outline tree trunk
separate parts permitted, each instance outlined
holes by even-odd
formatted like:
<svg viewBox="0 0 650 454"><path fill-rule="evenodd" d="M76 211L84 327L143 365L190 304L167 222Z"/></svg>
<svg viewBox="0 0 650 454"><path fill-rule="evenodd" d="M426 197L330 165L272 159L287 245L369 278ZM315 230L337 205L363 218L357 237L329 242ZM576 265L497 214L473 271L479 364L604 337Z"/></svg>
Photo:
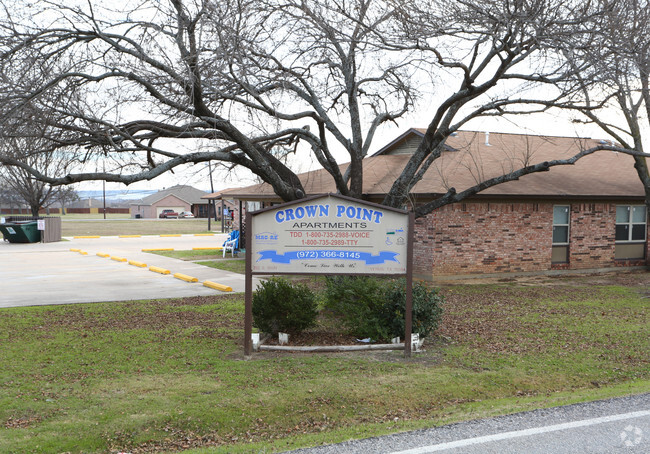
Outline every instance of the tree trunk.
<svg viewBox="0 0 650 454"><path fill-rule="evenodd" d="M350 189L349 196L356 198L361 198L363 193L363 160L358 154L354 154L352 158L350 164Z"/></svg>
<svg viewBox="0 0 650 454"><path fill-rule="evenodd" d="M635 168L644 187L645 197L646 213L650 213L650 171L648 168L647 162L645 157L635 156Z"/></svg>

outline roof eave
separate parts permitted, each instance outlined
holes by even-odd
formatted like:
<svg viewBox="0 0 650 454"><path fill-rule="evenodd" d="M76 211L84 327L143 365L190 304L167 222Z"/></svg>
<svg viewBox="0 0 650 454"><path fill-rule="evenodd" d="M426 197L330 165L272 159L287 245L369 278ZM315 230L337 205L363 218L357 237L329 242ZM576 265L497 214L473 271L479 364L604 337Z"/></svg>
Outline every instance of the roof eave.
<svg viewBox="0 0 650 454"><path fill-rule="evenodd" d="M499 199L503 198L510 199L554 200L567 200L571 199L588 200L610 200L614 201L625 200L645 200L645 195L631 195L577 194L519 194L506 193L502 194L476 194L462 201L469 201L479 199ZM443 193L412 193L412 196L418 198L435 199L443 196Z"/></svg>

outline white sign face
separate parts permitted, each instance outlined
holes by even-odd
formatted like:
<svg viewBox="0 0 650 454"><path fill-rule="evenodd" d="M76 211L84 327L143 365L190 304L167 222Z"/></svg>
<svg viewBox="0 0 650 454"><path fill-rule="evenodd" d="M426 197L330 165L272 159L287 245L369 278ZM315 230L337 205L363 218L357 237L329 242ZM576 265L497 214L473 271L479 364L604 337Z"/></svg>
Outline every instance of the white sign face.
<svg viewBox="0 0 650 454"><path fill-rule="evenodd" d="M252 217L251 248L251 271L257 273L276 272L322 274L406 274L407 256L408 214L358 202L331 196L319 198L256 214Z"/></svg>
<svg viewBox="0 0 650 454"><path fill-rule="evenodd" d="M45 229L45 220L37 220L37 230L42 231L46 230Z"/></svg>

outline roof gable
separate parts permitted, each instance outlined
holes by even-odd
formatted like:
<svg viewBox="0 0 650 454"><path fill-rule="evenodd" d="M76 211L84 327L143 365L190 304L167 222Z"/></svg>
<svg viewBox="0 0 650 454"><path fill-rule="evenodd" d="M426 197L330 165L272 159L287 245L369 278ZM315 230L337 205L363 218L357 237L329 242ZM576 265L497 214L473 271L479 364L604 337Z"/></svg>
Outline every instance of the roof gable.
<svg viewBox="0 0 650 454"><path fill-rule="evenodd" d="M207 193L186 185L176 185L153 194L146 197L137 202L133 202L130 204L147 205L153 205L167 196L172 195L184 202L191 204L203 204L207 203L206 201L201 199Z"/></svg>
<svg viewBox="0 0 650 454"><path fill-rule="evenodd" d="M407 131L373 154L372 156L405 154L409 155L414 153L420 144L426 132L426 129L416 128L412 128ZM458 151L446 143L443 146L443 151ZM452 137L458 134L456 133L452 133Z"/></svg>

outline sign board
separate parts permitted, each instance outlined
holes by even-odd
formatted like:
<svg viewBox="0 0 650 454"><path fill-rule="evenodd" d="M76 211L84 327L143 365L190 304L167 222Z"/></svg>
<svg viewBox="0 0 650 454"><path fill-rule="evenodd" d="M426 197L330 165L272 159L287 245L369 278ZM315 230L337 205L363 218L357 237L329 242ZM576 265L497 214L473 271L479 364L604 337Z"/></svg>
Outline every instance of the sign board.
<svg viewBox="0 0 650 454"><path fill-rule="evenodd" d="M5 224L6 220L6 218L4 217L0 217L0 224Z"/></svg>
<svg viewBox="0 0 650 454"><path fill-rule="evenodd" d="M250 357L252 345L252 275L293 274L368 275L406 275L405 339L411 339L412 317L412 262L414 214L344 196L330 194L312 197L246 214L246 256L244 342L244 355ZM405 342L405 356L411 356L411 342Z"/></svg>
<svg viewBox="0 0 650 454"><path fill-rule="evenodd" d="M45 220L37 220L37 230L42 231L46 230L45 229Z"/></svg>
<svg viewBox="0 0 650 454"><path fill-rule="evenodd" d="M250 247L252 252L251 265L253 273L364 274L406 274L409 213L337 196L329 195L280 208L254 214Z"/></svg>

